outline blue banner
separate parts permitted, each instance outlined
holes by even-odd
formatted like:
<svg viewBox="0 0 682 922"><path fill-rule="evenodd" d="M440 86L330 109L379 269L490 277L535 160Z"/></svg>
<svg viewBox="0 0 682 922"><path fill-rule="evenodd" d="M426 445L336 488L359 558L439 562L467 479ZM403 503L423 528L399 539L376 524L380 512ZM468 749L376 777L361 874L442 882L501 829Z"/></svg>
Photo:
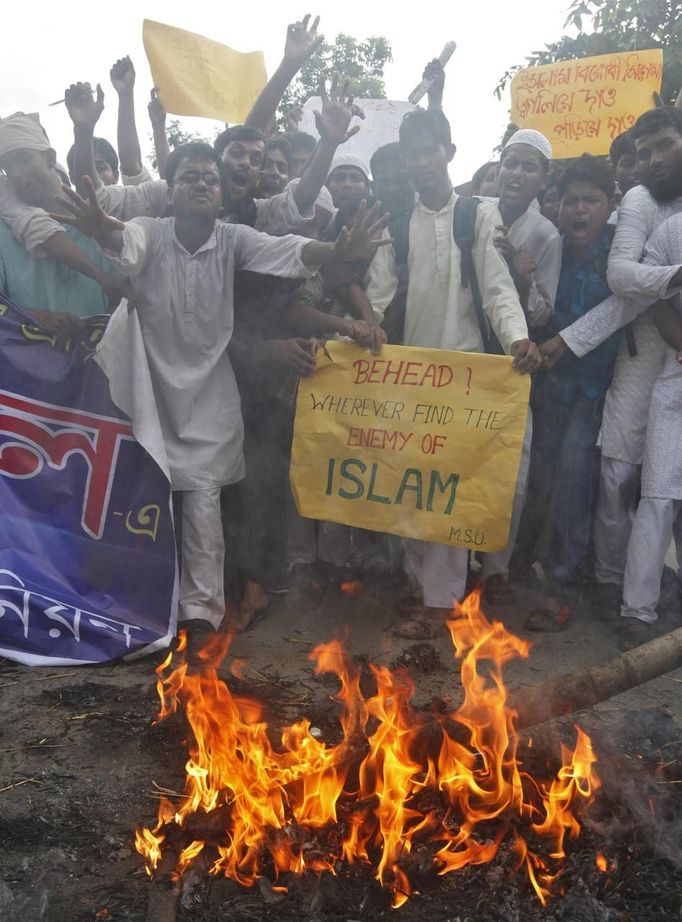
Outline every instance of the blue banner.
<svg viewBox="0 0 682 922"><path fill-rule="evenodd" d="M177 580L170 484L167 474L134 437L131 422L112 402L107 376L92 356L106 329L108 317L85 317L80 342L64 334L47 333L9 299L0 294L0 595L0 654L30 665L69 665L110 661L167 645L175 631Z"/></svg>

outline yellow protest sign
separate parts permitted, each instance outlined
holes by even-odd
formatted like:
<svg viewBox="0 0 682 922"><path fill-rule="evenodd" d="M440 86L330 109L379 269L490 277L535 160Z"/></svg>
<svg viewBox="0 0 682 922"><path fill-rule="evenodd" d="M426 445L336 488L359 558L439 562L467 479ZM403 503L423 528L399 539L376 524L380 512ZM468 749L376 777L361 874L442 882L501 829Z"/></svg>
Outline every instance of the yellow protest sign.
<svg viewBox="0 0 682 922"><path fill-rule="evenodd" d="M516 74L511 83L511 121L520 127L536 129L546 135L552 144L554 159L576 157L586 152L595 155L607 155L612 140L633 125L638 116L654 106L653 92L660 92L663 68L663 53L660 49L601 55L523 69Z"/></svg>
<svg viewBox="0 0 682 922"><path fill-rule="evenodd" d="M159 88L159 97L167 112L179 115L208 117L225 122L239 123L244 121L254 102L267 81L267 76L262 52L241 53L200 35L150 20L143 20L143 41L155 85Z"/></svg>
<svg viewBox="0 0 682 922"><path fill-rule="evenodd" d="M376 357L352 343L328 343L329 358L319 352L317 373L299 384L292 452L290 478L299 513L305 516L445 544L491 551L502 549L507 544L512 504L528 413L529 377L516 373L508 357L386 345Z"/></svg>

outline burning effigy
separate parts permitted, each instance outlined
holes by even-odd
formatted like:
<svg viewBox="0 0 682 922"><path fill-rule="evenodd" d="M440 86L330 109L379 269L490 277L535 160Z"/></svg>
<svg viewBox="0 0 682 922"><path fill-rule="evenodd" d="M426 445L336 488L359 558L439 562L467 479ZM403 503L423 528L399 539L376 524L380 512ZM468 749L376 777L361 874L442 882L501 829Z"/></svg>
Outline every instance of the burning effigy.
<svg viewBox="0 0 682 922"><path fill-rule="evenodd" d="M233 694L216 670L229 648L229 637L204 650L204 668L190 670L180 648L157 669L161 719L182 710L190 727L184 795L174 800L161 798L156 825L136 830L136 846L152 876L163 861L179 879L202 854L211 875L222 875L248 888L264 878L277 890L285 892L291 875L345 875L359 866L369 867L378 884L390 892L393 908L401 907L418 889L412 870L426 862L435 876L494 861L503 843L514 858L514 869L525 874L542 904L562 894L562 866L568 840L581 834L580 812L589 807L601 785L594 766L597 759L589 737L579 726L573 750L562 746L560 768L548 777L536 777L524 764L524 754L502 673L506 662L529 655L530 645L482 613L478 591L454 608L448 627L461 677L463 700L451 713L425 712L413 706L413 685L406 670L370 665L375 693L363 694L357 672L338 641L320 644L310 653L317 672L337 675L341 739L328 743L306 717L275 732L263 718L261 703Z"/></svg>

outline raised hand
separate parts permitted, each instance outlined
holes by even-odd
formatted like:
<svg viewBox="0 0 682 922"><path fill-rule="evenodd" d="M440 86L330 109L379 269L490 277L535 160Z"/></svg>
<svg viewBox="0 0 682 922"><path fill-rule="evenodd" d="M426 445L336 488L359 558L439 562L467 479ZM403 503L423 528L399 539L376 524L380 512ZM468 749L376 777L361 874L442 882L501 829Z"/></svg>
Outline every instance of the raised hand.
<svg viewBox="0 0 682 922"><path fill-rule="evenodd" d="M423 79L432 81L427 92L429 100L430 107L440 107L444 90L445 76L445 70L439 59L433 59L427 65L423 74Z"/></svg>
<svg viewBox="0 0 682 922"><path fill-rule="evenodd" d="M90 237L105 245L109 242L110 235L116 231L123 231L124 223L105 213L98 203L95 189L89 176L85 176L84 181L88 194L88 202L76 192L66 185L62 186L63 195L55 199L67 209L68 214L52 214L49 216L60 222L71 225L85 235Z"/></svg>
<svg viewBox="0 0 682 922"><path fill-rule="evenodd" d="M75 127L80 128L88 128L93 130L104 108L104 95L101 86L97 84L95 97L89 83L83 83L79 82L68 87L65 92L65 102L67 110Z"/></svg>
<svg viewBox="0 0 682 922"><path fill-rule="evenodd" d="M285 134L296 134L299 130L299 125L303 117L303 109L301 105L293 105L285 114L286 125Z"/></svg>
<svg viewBox="0 0 682 922"><path fill-rule="evenodd" d="M323 37L316 35L320 17L316 16L309 29L310 14L306 14L303 19L288 26L284 52L284 60L299 67L310 57L323 41Z"/></svg>
<svg viewBox="0 0 682 922"><path fill-rule="evenodd" d="M131 59L128 55L115 62L110 71L110 79L117 93L132 92L135 81L135 70Z"/></svg>
<svg viewBox="0 0 682 922"><path fill-rule="evenodd" d="M339 75L335 74L332 79L330 90L328 96L324 80L319 84L318 91L322 101L322 111L315 111L314 116L318 132L322 140L338 145L345 142L359 131L361 126L357 125L349 128L350 121L355 116L365 119L364 112L357 106L353 104L353 97L347 96L350 81L346 80L340 85L341 81Z"/></svg>
<svg viewBox="0 0 682 922"><path fill-rule="evenodd" d="M393 239L382 237L382 232L389 222L390 216L389 212L383 212L381 202L376 202L371 209L367 210L367 204L364 199L360 205L354 221L350 229L343 227L338 237L334 248L336 258L343 261L371 261L379 247L393 243Z"/></svg>
<svg viewBox="0 0 682 922"><path fill-rule="evenodd" d="M148 107L149 117L153 127L165 127L166 117L166 111L158 96L158 87L154 87L151 91Z"/></svg>

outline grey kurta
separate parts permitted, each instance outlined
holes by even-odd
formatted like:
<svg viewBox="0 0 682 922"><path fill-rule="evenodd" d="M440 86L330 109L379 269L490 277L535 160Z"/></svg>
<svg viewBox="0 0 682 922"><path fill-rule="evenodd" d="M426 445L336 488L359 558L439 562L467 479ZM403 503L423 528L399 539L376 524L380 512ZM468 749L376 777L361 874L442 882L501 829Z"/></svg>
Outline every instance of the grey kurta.
<svg viewBox="0 0 682 922"><path fill-rule="evenodd" d="M127 222L123 231L123 250L114 263L131 278L169 464L172 485L174 490L201 490L233 482L244 476L243 433L240 400L227 349L233 330L233 281L236 268L285 277L310 276L300 257L307 240L292 235L274 238L242 225L217 223L208 241L192 255L176 239L174 218L156 219L143 217Z"/></svg>

